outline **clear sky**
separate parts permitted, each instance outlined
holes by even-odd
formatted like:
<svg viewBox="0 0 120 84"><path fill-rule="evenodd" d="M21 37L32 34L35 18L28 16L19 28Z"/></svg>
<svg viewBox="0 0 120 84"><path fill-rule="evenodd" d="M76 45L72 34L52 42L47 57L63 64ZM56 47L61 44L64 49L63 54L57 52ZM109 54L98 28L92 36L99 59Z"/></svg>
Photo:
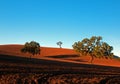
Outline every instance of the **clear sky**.
<svg viewBox="0 0 120 84"><path fill-rule="evenodd" d="M102 36L104 41L114 47L114 51L113 51L115 54L120 56L120 0L0 0L0 44L24 44L25 42L33 40L39 42L41 46L57 47L56 42L58 41L62 41L63 43L63 47L66 48L72 48L71 45L76 41L82 40L84 38L89 38L92 36Z"/></svg>

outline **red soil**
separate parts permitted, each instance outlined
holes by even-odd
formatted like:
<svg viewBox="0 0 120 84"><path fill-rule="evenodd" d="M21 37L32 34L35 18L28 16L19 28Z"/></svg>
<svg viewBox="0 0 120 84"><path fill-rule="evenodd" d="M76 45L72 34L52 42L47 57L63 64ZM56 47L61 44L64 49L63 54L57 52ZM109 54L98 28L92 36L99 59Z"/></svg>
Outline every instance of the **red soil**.
<svg viewBox="0 0 120 84"><path fill-rule="evenodd" d="M76 55L76 52L74 50L70 49L54 48L46 47L41 47L41 50L40 55L36 55L35 57L40 57L38 58L45 56L50 56L63 55ZM21 53L21 51L20 51L23 47L23 45L0 45L0 54L12 55L17 56L26 56L24 57L29 56L31 55L27 53L28 54Z"/></svg>
<svg viewBox="0 0 120 84"><path fill-rule="evenodd" d="M53 60L68 62L81 63L90 64L90 60L91 60L90 56L76 57L71 57L69 56L73 55L71 56L76 55L78 54L73 50L71 49L55 48L45 47L41 47L41 54L39 55L34 56L34 58L44 59ZM20 51L23 46L24 45L0 45L0 54L2 54L16 56L28 57L31 55L29 54L21 53L21 51ZM103 58L99 59L100 58L95 58L93 62L95 64L100 65L111 66L115 66L120 67L120 60L112 59L107 59ZM54 58L51 56L59 56L61 55L65 55L69 57L63 58Z"/></svg>

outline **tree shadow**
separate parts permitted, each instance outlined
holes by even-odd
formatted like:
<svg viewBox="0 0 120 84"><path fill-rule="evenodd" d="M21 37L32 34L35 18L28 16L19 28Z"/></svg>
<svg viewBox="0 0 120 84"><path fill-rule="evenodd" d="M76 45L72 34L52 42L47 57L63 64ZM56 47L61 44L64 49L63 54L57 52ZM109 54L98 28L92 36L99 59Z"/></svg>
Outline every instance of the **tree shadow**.
<svg viewBox="0 0 120 84"><path fill-rule="evenodd" d="M75 58L80 56L76 55L57 55L55 56L46 56L44 57L53 58L69 58L74 57Z"/></svg>

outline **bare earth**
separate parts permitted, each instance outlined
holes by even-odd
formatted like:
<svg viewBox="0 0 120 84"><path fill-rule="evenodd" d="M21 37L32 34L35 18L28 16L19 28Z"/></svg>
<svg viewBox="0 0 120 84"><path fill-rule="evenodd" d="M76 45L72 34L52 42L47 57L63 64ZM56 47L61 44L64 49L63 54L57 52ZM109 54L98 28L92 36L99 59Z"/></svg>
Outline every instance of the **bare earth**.
<svg viewBox="0 0 120 84"><path fill-rule="evenodd" d="M35 56L30 59L30 54L26 53L28 54L21 53L20 50L23 46L24 45L0 45L0 84L119 84L120 80L120 60L115 59L95 58L93 62L95 64L90 64L90 56L79 57L75 51L71 49L49 48L51 47L41 47L41 54Z"/></svg>
<svg viewBox="0 0 120 84"><path fill-rule="evenodd" d="M86 64L90 64L91 57L89 56L84 56L80 57L76 55L79 54L74 51L75 50L70 49L66 49L62 48L64 49L57 48L45 47L41 47L41 54L39 55L37 55L31 58L43 59L54 60L68 62L81 63ZM15 56L26 57L30 57L30 54L26 53L28 54L21 53L21 51L20 51L23 46L24 45L0 45L0 54L9 55ZM93 62L95 65L99 65L112 66L120 67L120 61L115 59L98 58L97 58L95 58Z"/></svg>

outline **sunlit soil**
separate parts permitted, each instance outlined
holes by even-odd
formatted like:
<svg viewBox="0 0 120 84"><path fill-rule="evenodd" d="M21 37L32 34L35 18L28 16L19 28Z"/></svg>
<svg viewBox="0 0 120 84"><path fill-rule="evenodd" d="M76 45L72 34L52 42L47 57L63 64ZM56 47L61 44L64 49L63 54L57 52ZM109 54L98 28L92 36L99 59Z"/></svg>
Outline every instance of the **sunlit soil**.
<svg viewBox="0 0 120 84"><path fill-rule="evenodd" d="M41 50L41 54L36 56L32 57L32 59L29 58L30 54L25 54L20 52L20 49L24 46L20 45L2 45L4 46L0 46L0 84L119 84L120 82L120 63L118 60L114 59L110 59L100 58L102 59L96 58L94 60L92 65L90 62L90 56L80 57L77 54L77 53L70 49L66 49L52 48L42 47Z"/></svg>

